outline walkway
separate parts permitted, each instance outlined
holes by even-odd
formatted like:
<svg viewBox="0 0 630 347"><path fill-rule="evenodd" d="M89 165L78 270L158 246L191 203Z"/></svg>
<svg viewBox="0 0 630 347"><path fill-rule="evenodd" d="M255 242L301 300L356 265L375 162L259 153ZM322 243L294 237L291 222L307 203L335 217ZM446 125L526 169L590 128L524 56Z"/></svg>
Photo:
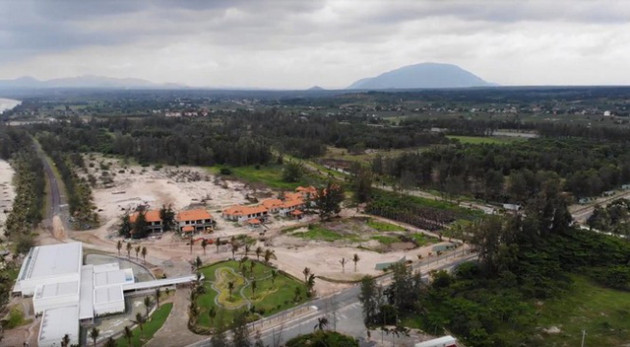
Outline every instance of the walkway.
<svg viewBox="0 0 630 347"><path fill-rule="evenodd" d="M188 316L189 294L189 289L185 288L178 288L175 293L173 300L173 308L162 328L157 331L153 338L145 345L149 347L178 346L184 346L195 343L208 338L207 336L194 334L188 328Z"/></svg>

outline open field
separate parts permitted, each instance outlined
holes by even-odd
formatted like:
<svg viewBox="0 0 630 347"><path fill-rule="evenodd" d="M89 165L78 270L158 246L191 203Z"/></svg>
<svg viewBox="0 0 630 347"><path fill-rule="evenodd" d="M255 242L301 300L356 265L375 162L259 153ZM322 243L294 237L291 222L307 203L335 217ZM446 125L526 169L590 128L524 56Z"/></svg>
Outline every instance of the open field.
<svg viewBox="0 0 630 347"><path fill-rule="evenodd" d="M198 324L203 327L209 328L214 326L214 322L209 313L211 309L216 316L223 314L224 323L230 323L237 312L254 307L258 315L267 316L299 304L306 300L306 288L303 283L279 271L273 277L272 272L273 268L260 262L248 260L243 262L233 261L221 262L199 269L205 275L204 284L205 293L199 296L197 302L200 308ZM231 294L228 286L229 282L233 283ZM255 280L256 286L255 293L252 287ZM301 293L296 297L296 290Z"/></svg>
<svg viewBox="0 0 630 347"><path fill-rule="evenodd" d="M447 135L448 139L456 140L463 144L495 144L499 145L504 144L509 144L515 142L526 141L528 138L519 137L511 136L513 137L503 136L499 137L497 136L489 136L485 137L479 136L463 136Z"/></svg>
<svg viewBox="0 0 630 347"><path fill-rule="evenodd" d="M321 159L325 161L328 159L359 163L366 164L371 163L372 160L379 155L386 157L396 156L408 152L418 152L423 150L423 147L382 150L377 150L371 149L359 154L355 154L349 153L347 149L328 146L325 155Z"/></svg>
<svg viewBox="0 0 630 347"><path fill-rule="evenodd" d="M304 176L297 182L287 182L283 181L282 165L266 165L264 166L252 166L230 167L231 175L225 175L224 178L236 178L242 181L256 186L265 187L282 190L294 190L296 187L309 185L312 183L308 177ZM221 168L219 167L212 167L208 169L215 175L219 175Z"/></svg>
<svg viewBox="0 0 630 347"><path fill-rule="evenodd" d="M171 311L173 304L171 303L167 303L162 305L152 314L144 325L142 331L137 327L132 330L133 334L130 345L124 336L116 340L117 346L120 347L124 347L131 346L138 347L143 345L152 338L156 331L160 329L166 320Z"/></svg>

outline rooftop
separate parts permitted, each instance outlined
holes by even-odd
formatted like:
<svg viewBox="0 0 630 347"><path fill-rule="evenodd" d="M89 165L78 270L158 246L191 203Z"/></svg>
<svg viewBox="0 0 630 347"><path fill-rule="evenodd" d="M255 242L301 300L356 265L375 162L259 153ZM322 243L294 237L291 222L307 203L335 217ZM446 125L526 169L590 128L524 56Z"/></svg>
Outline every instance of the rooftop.
<svg viewBox="0 0 630 347"><path fill-rule="evenodd" d="M178 221L183 221L212 219L211 215L207 210L203 209L195 209L193 210L187 210L181 211L177 214L176 219Z"/></svg>
<svg viewBox="0 0 630 347"><path fill-rule="evenodd" d="M147 222L158 222L162 220L160 216L160 211L158 210L148 210L150 211L145 211L145 218ZM137 219L140 212L134 212L136 213L132 213L129 217L131 223L135 223Z"/></svg>
<svg viewBox="0 0 630 347"><path fill-rule="evenodd" d="M123 290L121 286L111 286L107 287L102 287L94 289L94 303L99 304L110 303L115 301L119 301L124 299L123 294Z"/></svg>
<svg viewBox="0 0 630 347"><path fill-rule="evenodd" d="M76 295L79 293L79 281L70 281L70 282L46 284L38 288L35 295L35 296L38 299L61 296Z"/></svg>
<svg viewBox="0 0 630 347"><path fill-rule="evenodd" d="M82 245L78 242L59 244L44 246L40 246L33 248L24 261L20 273L19 280L39 278L78 273L80 272L82 261Z"/></svg>
<svg viewBox="0 0 630 347"><path fill-rule="evenodd" d="M79 307L74 305L44 310L38 341L39 346L48 346L54 343L60 344L61 341L64 335L68 334L72 344L78 343L79 323Z"/></svg>

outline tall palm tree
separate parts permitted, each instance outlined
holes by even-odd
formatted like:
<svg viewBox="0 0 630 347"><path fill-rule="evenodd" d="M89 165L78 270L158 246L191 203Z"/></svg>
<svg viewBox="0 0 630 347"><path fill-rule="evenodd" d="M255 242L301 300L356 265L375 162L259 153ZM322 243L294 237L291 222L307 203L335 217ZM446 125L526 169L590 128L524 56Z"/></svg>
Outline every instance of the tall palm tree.
<svg viewBox="0 0 630 347"><path fill-rule="evenodd" d="M126 248L128 254L128 258L130 258L130 253L132 249L132 247L131 243L128 242Z"/></svg>
<svg viewBox="0 0 630 347"><path fill-rule="evenodd" d="M203 240L202 238L201 247L203 248L204 254L205 256L206 254L206 248L208 244L208 241L204 238Z"/></svg>
<svg viewBox="0 0 630 347"><path fill-rule="evenodd" d="M106 341L106 342L104 346L105 347L116 347L117 345L116 341L111 337Z"/></svg>
<svg viewBox="0 0 630 347"><path fill-rule="evenodd" d="M128 345L131 345L131 341L133 337L133 333L130 327L129 326L125 326L124 330L124 334L123 334L126 339L127 339Z"/></svg>
<svg viewBox="0 0 630 347"><path fill-rule="evenodd" d="M252 280L251 284L252 292L252 297L255 298L255 293L257 286L257 284L256 280Z"/></svg>
<svg viewBox="0 0 630 347"><path fill-rule="evenodd" d="M89 337L93 340L93 345L96 346L96 341L98 338L100 331L95 327L93 327L90 331Z"/></svg>
<svg viewBox="0 0 630 347"><path fill-rule="evenodd" d="M143 331L143 325L146 321L146 320L139 311L136 315L136 320L134 321L138 326L139 327L141 332Z"/></svg>
<svg viewBox="0 0 630 347"><path fill-rule="evenodd" d="M346 259L342 257L343 258L339 261L342 267L342 272L345 272L345 269Z"/></svg>
<svg viewBox="0 0 630 347"><path fill-rule="evenodd" d="M151 297L147 296L148 297L145 297L143 302L145 307L146 312L146 316L148 317L150 308L152 304L152 302Z"/></svg>
<svg viewBox="0 0 630 347"><path fill-rule="evenodd" d="M251 246L249 244L245 244L244 250L245 252L245 257L249 256L248 255L249 250L250 252Z"/></svg>
<svg viewBox="0 0 630 347"><path fill-rule="evenodd" d="M117 245L118 254L120 257L120 252L122 248L122 241L120 240L118 240Z"/></svg>
<svg viewBox="0 0 630 347"><path fill-rule="evenodd" d="M70 342L70 338L68 334L65 334L62 339L61 344L62 347L69 347Z"/></svg>
<svg viewBox="0 0 630 347"><path fill-rule="evenodd" d="M255 251L257 258L257 260L259 260L261 253L262 255L264 251L262 247L258 246Z"/></svg>
<svg viewBox="0 0 630 347"><path fill-rule="evenodd" d="M136 259L138 260L138 256L141 250L141 246L139 245L138 244L135 248Z"/></svg>
<svg viewBox="0 0 630 347"><path fill-rule="evenodd" d="M239 245L237 241L233 241L232 243L231 241L231 246L232 258L235 259L235 252L238 251Z"/></svg>
<svg viewBox="0 0 630 347"><path fill-rule="evenodd" d="M202 265L203 264L201 259L198 255L195 260L195 266L198 271L199 269Z"/></svg>
<svg viewBox="0 0 630 347"><path fill-rule="evenodd" d="M273 259L277 259L276 255L274 250L266 249L265 252L264 257L265 263L269 264L270 260Z"/></svg>
<svg viewBox="0 0 630 347"><path fill-rule="evenodd" d="M271 274L272 285L273 285L276 278L278 274L278 272L274 269L272 269Z"/></svg>
<svg viewBox="0 0 630 347"><path fill-rule="evenodd" d="M159 288L157 288L155 289L156 303L156 307L159 308L160 301L160 297L161 293Z"/></svg>
<svg viewBox="0 0 630 347"><path fill-rule="evenodd" d="M327 318L325 317L320 317L322 318L318 318L318 321L314 328L314 330L315 330L319 329L320 331L324 329L329 323Z"/></svg>
<svg viewBox="0 0 630 347"><path fill-rule="evenodd" d="M231 299L232 297L232 292L234 288L234 283L233 281L229 281L228 284L228 288L230 296Z"/></svg>
<svg viewBox="0 0 630 347"><path fill-rule="evenodd" d="M355 253L352 259L352 260L354 263L354 270L356 273L357 269L357 264L360 259L360 257Z"/></svg>
<svg viewBox="0 0 630 347"><path fill-rule="evenodd" d="M315 284L315 275L311 273L306 282L307 290L307 294L308 292L309 296L313 293L313 289Z"/></svg>
<svg viewBox="0 0 630 347"><path fill-rule="evenodd" d="M304 274L305 282L307 282L308 276L310 273L310 269L307 267L305 267L302 273Z"/></svg>
<svg viewBox="0 0 630 347"><path fill-rule="evenodd" d="M146 265L146 263L147 248L146 247L142 247L141 254L143 256L143 260Z"/></svg>

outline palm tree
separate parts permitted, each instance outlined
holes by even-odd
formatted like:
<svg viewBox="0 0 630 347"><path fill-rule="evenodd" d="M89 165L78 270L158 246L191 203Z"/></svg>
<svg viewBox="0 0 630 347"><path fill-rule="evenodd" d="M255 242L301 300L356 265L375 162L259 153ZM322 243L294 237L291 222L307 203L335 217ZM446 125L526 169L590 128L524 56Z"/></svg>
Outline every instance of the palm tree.
<svg viewBox="0 0 630 347"><path fill-rule="evenodd" d="M136 258L138 261L138 256L141 250L141 246L139 245L138 244L135 248Z"/></svg>
<svg viewBox="0 0 630 347"><path fill-rule="evenodd" d="M229 281L228 283L228 287L230 296L231 299L232 297L232 292L234 288L234 283L233 281Z"/></svg>
<svg viewBox="0 0 630 347"><path fill-rule="evenodd" d="M118 254L120 257L120 252L122 248L122 241L120 240L118 240L117 245Z"/></svg>
<svg viewBox="0 0 630 347"><path fill-rule="evenodd" d="M315 325L314 330L315 330L319 329L320 331L324 329L329 323L327 318L325 317L320 317L322 318L318 318L318 323Z"/></svg>
<svg viewBox="0 0 630 347"><path fill-rule="evenodd" d="M61 344L62 347L69 347L70 342L70 338L68 334L65 334L62 339Z"/></svg>
<svg viewBox="0 0 630 347"><path fill-rule="evenodd" d="M342 272L345 272L345 266L346 260L347 259L343 258L340 261L340 263L342 267Z"/></svg>
<svg viewBox="0 0 630 347"><path fill-rule="evenodd" d="M149 310L152 304L152 302L151 297L148 296L144 298L144 302L143 302L145 306L146 312L146 313L147 318L149 314Z"/></svg>
<svg viewBox="0 0 630 347"><path fill-rule="evenodd" d="M203 240L202 238L201 247L203 248L204 254L205 256L206 254L206 248L208 244L208 241L204 238Z"/></svg>
<svg viewBox="0 0 630 347"><path fill-rule="evenodd" d="M232 258L235 259L235 252L238 250L239 246L238 242L234 241L231 244L231 246Z"/></svg>
<svg viewBox="0 0 630 347"><path fill-rule="evenodd" d="M255 251L257 258L258 261L260 257L260 256L264 251L262 247L258 246Z"/></svg>
<svg viewBox="0 0 630 347"><path fill-rule="evenodd" d="M128 258L130 258L130 253L132 249L132 247L131 243L128 242L126 248L128 254Z"/></svg>
<svg viewBox="0 0 630 347"><path fill-rule="evenodd" d="M216 241L216 245L217 253L218 253L220 248L221 242L221 241L220 237L217 237Z"/></svg>
<svg viewBox="0 0 630 347"><path fill-rule="evenodd" d="M308 294L311 295L315 284L315 275L311 273L306 282L306 283Z"/></svg>
<svg viewBox="0 0 630 347"><path fill-rule="evenodd" d="M276 270L274 268L271 272L272 285L273 285L276 278L278 274Z"/></svg>
<svg viewBox="0 0 630 347"><path fill-rule="evenodd" d="M93 341L94 346L96 346L96 341L99 335L100 331L95 327L93 327L90 331L89 337L90 335L90 337Z"/></svg>
<svg viewBox="0 0 630 347"><path fill-rule="evenodd" d="M157 288L155 289L156 303L156 307L159 308L160 300L160 295L161 293L159 288Z"/></svg>
<svg viewBox="0 0 630 347"><path fill-rule="evenodd" d="M249 256L248 255L249 250L250 252L251 246L249 244L245 244L244 251L245 249L245 257Z"/></svg>
<svg viewBox="0 0 630 347"><path fill-rule="evenodd" d="M123 334L126 339L127 339L128 345L131 345L131 341L133 337L133 333L130 327L129 326L125 326L124 330L124 334Z"/></svg>
<svg viewBox="0 0 630 347"><path fill-rule="evenodd" d="M304 276L305 278L305 282L307 282L308 276L310 273L310 269L307 267L305 267L303 271Z"/></svg>
<svg viewBox="0 0 630 347"><path fill-rule="evenodd" d="M265 263L269 264L270 260L273 259L277 259L276 255L274 250L266 249L265 252L264 257Z"/></svg>
<svg viewBox="0 0 630 347"><path fill-rule="evenodd" d="M198 271L199 269L202 265L202 261L199 256L197 256L195 262L195 266Z"/></svg>
<svg viewBox="0 0 630 347"><path fill-rule="evenodd" d="M252 297L255 298L255 293L257 286L257 284L256 280L252 280L251 284L252 292Z"/></svg>
<svg viewBox="0 0 630 347"><path fill-rule="evenodd" d="M354 263L354 270L356 273L357 269L357 264L360 259L360 257L355 253L352 259L352 260Z"/></svg>
<svg viewBox="0 0 630 347"><path fill-rule="evenodd" d="M139 325L137 326L139 327L141 332L143 331L143 325L146 321L145 319L139 311L136 315L136 319L134 322Z"/></svg>
<svg viewBox="0 0 630 347"><path fill-rule="evenodd" d="M146 264L146 263L147 248L146 247L142 247L141 254L142 254L144 263Z"/></svg>
<svg viewBox="0 0 630 347"><path fill-rule="evenodd" d="M106 347L116 347L117 345L115 340L111 337L106 341L105 346Z"/></svg>

